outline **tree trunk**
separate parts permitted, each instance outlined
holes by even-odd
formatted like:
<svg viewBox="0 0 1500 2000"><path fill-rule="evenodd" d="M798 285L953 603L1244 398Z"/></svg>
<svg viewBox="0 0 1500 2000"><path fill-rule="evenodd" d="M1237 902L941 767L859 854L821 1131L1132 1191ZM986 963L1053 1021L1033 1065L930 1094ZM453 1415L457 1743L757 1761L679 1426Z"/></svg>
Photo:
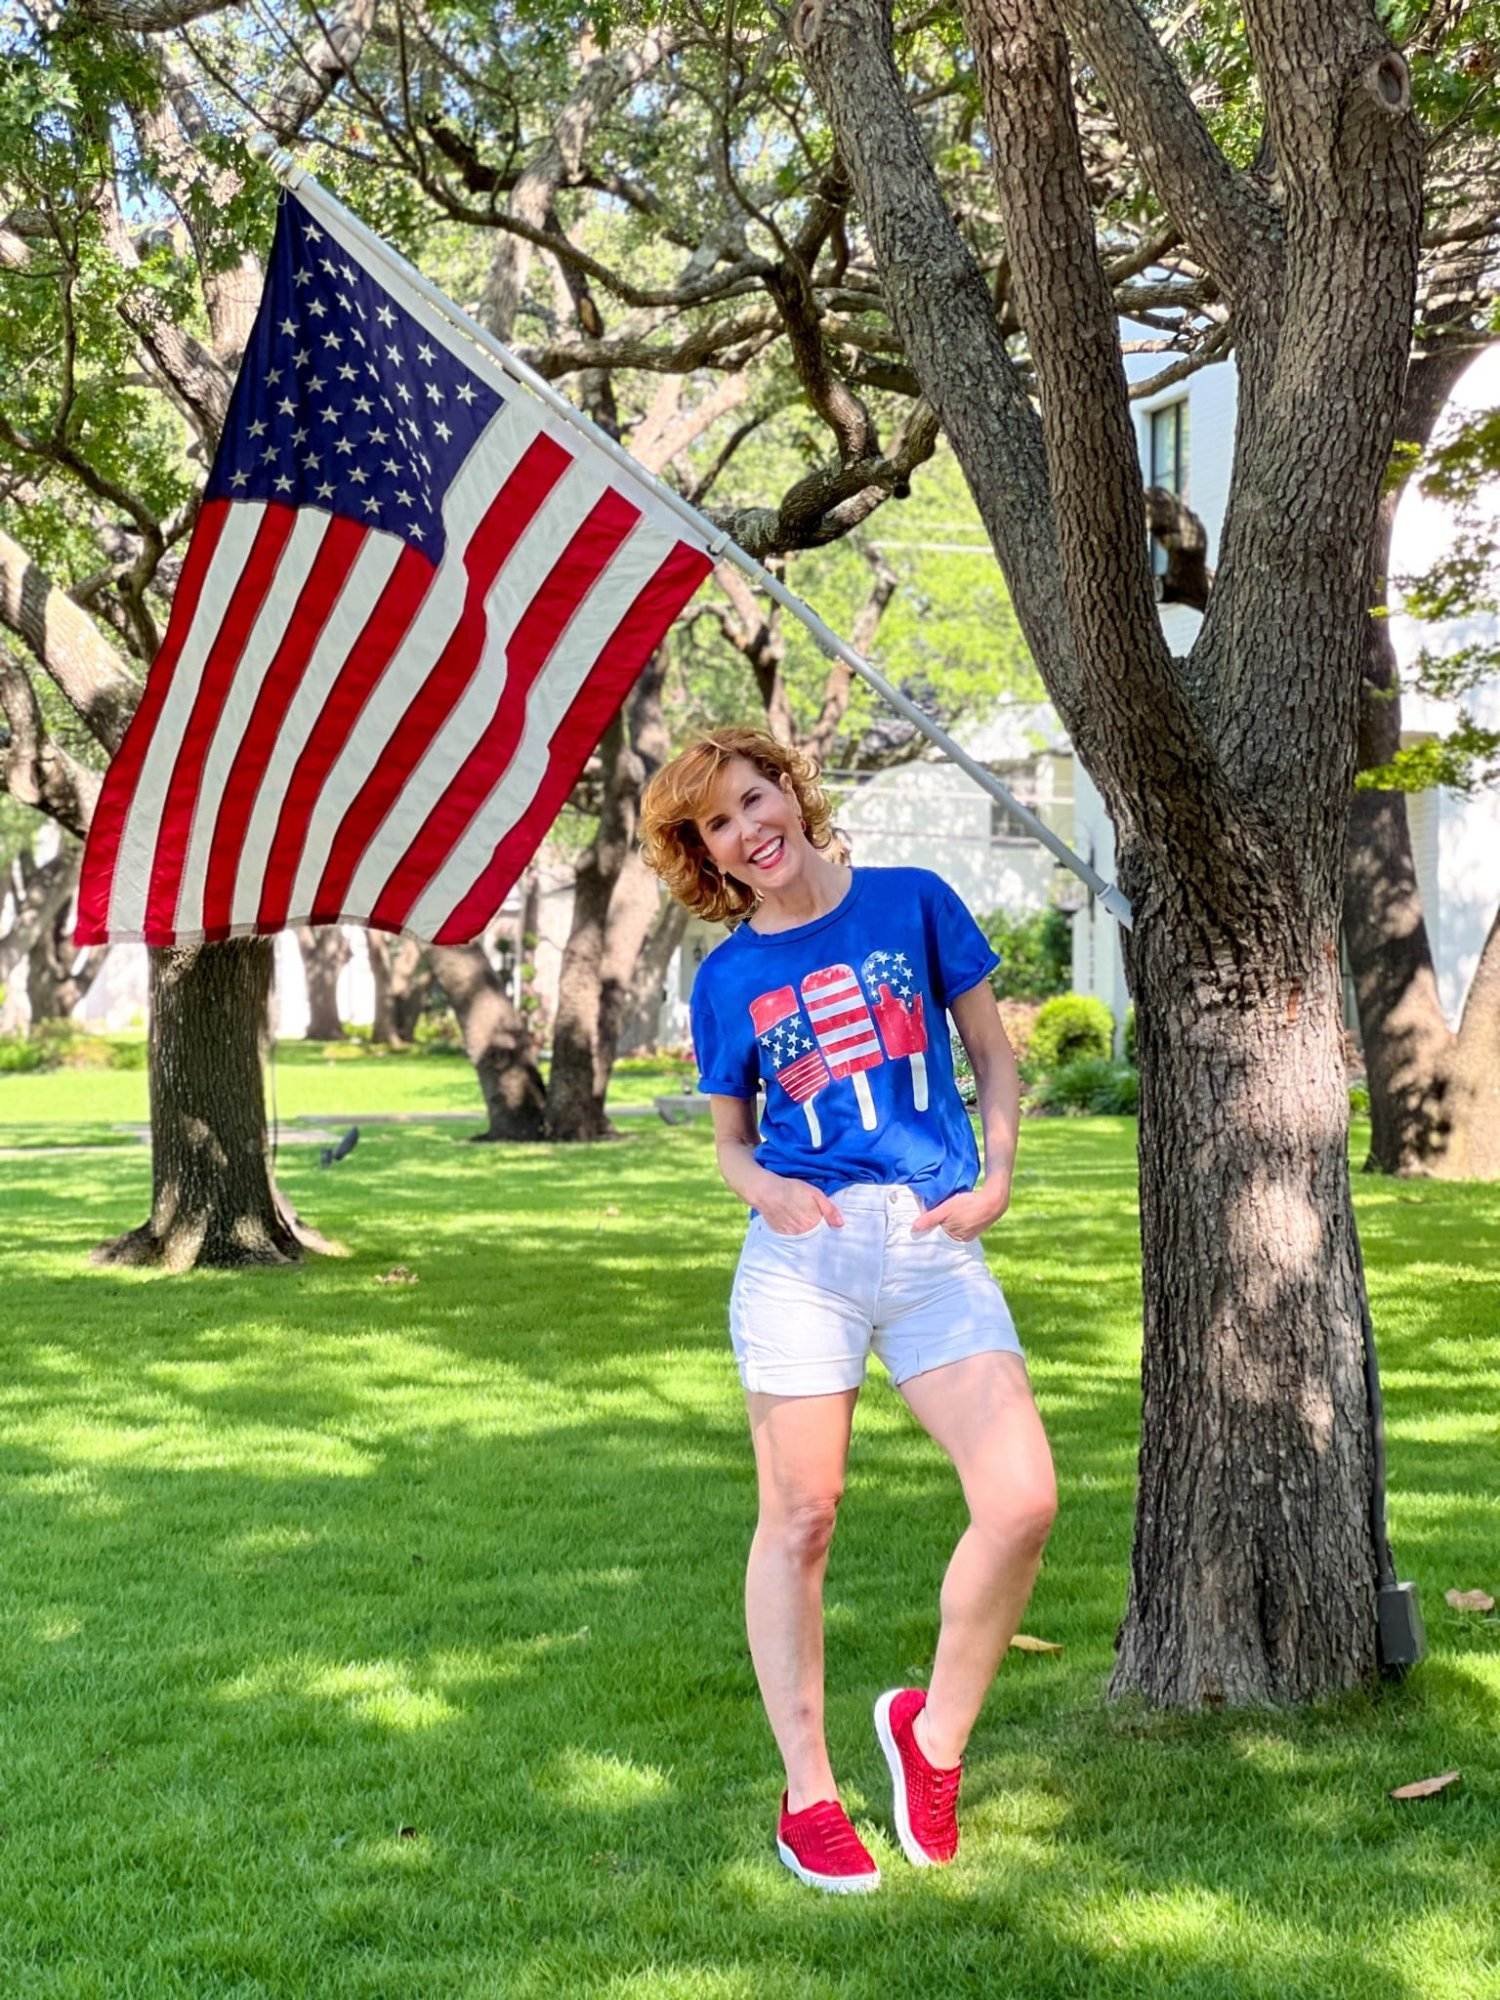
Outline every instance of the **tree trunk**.
<svg viewBox="0 0 1500 2000"><path fill-rule="evenodd" d="M299 925L295 931L303 962L308 994L308 1023L304 1038L323 1041L345 1039L345 1029L338 1002L338 984L341 973L354 955L340 925L315 926Z"/></svg>
<svg viewBox="0 0 1500 2000"><path fill-rule="evenodd" d="M27 990L31 1024L70 1018L87 994L102 967L109 947L96 945L80 955L71 938L71 887L68 896L53 912L51 920L39 930L28 953ZM73 859L75 883L77 855Z"/></svg>
<svg viewBox="0 0 1500 2000"><path fill-rule="evenodd" d="M641 1048L654 1049L659 1045L661 1012L665 1001L665 986L671 963L685 934L690 911L673 897L663 900L632 977L620 1037L621 1051L629 1053Z"/></svg>
<svg viewBox="0 0 1500 2000"><path fill-rule="evenodd" d="M538 973L537 954L540 943L541 911L542 900L540 872L534 860L523 874L521 886L521 910L518 939L520 988L519 1002L523 1020L535 1047L544 1047L550 1038L550 1028Z"/></svg>
<svg viewBox="0 0 1500 2000"><path fill-rule="evenodd" d="M476 945L431 948L435 973L449 999L460 1026L466 1053L475 1068L489 1120L487 1130L473 1136L479 1141L534 1141L545 1137L546 1092L526 1029L485 955Z"/></svg>
<svg viewBox="0 0 1500 2000"><path fill-rule="evenodd" d="M1359 788L1353 795L1347 839L1344 881L1344 934L1354 981L1370 1096L1371 1144L1366 1169L1396 1175L1456 1178L1500 1176L1500 1138L1490 1080L1500 1063L1500 1020L1486 986L1465 1013L1462 1050L1443 1013L1416 871L1405 793ZM1367 619L1359 736L1360 769L1387 764L1400 747L1402 727L1399 670L1386 616ZM1396 437L1413 450L1408 465L1430 441L1439 416L1473 350L1443 347L1411 359ZM1387 481L1372 553L1371 604L1385 610L1394 515L1409 479Z"/></svg>
<svg viewBox="0 0 1500 2000"><path fill-rule="evenodd" d="M375 1042L391 1046L409 1045L436 979L423 944L409 937L396 937L373 930L366 932L375 994L372 1036Z"/></svg>
<svg viewBox="0 0 1500 2000"><path fill-rule="evenodd" d="M1320 948L1288 977L1268 980L1246 960L1245 940L1219 939L1220 951L1185 959L1174 925L1136 934L1131 952L1141 1083L1139 1147L1145 1314L1137 1528L1113 1690L1176 1706L1300 1701L1363 1682L1375 1668L1374 1555L1370 1523L1370 1447L1362 1363L1365 1329L1362 1270L1345 1169L1347 1101L1332 913Z"/></svg>
<svg viewBox="0 0 1500 2000"><path fill-rule="evenodd" d="M148 1222L94 1251L96 1263L157 1266L174 1272L199 1266L228 1268L295 1263L306 1249L337 1249L302 1224L274 1184L270 1162L262 1073L273 962L271 942L259 939L151 952L148 1052L152 1135L152 1208Z"/></svg>
<svg viewBox="0 0 1500 2000"><path fill-rule="evenodd" d="M635 834L643 785L664 754L665 734L660 702L666 651L660 647L644 670L626 707L615 718L600 745L606 783L598 833L577 870L572 923L561 969L547 1101L548 1132L556 1140L579 1142L617 1136L604 1108L631 979L659 904L658 886L636 848Z"/></svg>

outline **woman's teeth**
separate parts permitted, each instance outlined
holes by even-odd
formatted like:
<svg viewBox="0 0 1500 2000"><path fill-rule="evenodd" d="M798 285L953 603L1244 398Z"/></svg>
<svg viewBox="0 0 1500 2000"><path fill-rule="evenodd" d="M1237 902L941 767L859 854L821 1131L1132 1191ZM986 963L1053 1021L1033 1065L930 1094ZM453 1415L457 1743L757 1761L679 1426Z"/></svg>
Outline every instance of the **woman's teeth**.
<svg viewBox="0 0 1500 2000"><path fill-rule="evenodd" d="M780 859L784 846L784 841L778 838L773 844L758 850L750 857L752 865L758 868L767 869L774 865Z"/></svg>

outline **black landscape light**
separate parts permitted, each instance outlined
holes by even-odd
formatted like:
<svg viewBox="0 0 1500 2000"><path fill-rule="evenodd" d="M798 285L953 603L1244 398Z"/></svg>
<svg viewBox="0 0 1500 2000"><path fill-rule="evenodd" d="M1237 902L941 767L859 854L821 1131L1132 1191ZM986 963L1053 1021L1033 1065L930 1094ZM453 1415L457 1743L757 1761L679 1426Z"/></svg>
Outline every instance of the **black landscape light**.
<svg viewBox="0 0 1500 2000"><path fill-rule="evenodd" d="M1371 1431L1372 1451L1371 1521L1377 1564L1377 1655L1382 1675L1399 1680L1425 1656L1425 1634L1415 1582L1398 1579L1388 1536L1386 1512L1386 1457L1383 1406L1373 1332L1367 1311L1364 1329L1364 1372Z"/></svg>

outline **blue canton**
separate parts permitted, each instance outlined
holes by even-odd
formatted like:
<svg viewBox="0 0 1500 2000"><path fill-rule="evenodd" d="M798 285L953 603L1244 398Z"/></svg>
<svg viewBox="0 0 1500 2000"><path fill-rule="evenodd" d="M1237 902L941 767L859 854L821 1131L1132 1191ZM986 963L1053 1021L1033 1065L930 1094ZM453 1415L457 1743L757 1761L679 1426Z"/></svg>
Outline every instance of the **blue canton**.
<svg viewBox="0 0 1500 2000"><path fill-rule="evenodd" d="M234 393L205 497L314 507L394 534L438 563L446 546L441 507L448 487L504 400L488 380L468 368L395 301L384 285L345 251L295 198L286 197L281 205L265 291Z"/></svg>

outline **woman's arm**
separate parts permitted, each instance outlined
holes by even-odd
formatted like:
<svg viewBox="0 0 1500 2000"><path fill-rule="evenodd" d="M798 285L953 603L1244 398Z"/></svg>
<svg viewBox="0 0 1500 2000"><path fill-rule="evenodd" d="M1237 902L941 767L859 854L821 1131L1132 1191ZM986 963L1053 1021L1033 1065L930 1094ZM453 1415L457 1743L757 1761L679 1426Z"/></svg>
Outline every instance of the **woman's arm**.
<svg viewBox="0 0 1500 2000"><path fill-rule="evenodd" d="M951 1196L918 1218L917 1232L941 1224L962 1241L976 1237L1008 1208L1019 1124L1020 1082L1013 1053L1000 1018L994 995L986 979L951 1001L950 1010L973 1069L980 1120L984 1139L985 1173L981 1188Z"/></svg>
<svg viewBox="0 0 1500 2000"><path fill-rule="evenodd" d="M754 1100L714 1094L710 1098L714 1130L716 1158L723 1179L732 1192L761 1213L774 1232L796 1235L814 1227L820 1219L840 1227L843 1219L830 1198L806 1182L777 1175L755 1162L754 1149L759 1142Z"/></svg>

